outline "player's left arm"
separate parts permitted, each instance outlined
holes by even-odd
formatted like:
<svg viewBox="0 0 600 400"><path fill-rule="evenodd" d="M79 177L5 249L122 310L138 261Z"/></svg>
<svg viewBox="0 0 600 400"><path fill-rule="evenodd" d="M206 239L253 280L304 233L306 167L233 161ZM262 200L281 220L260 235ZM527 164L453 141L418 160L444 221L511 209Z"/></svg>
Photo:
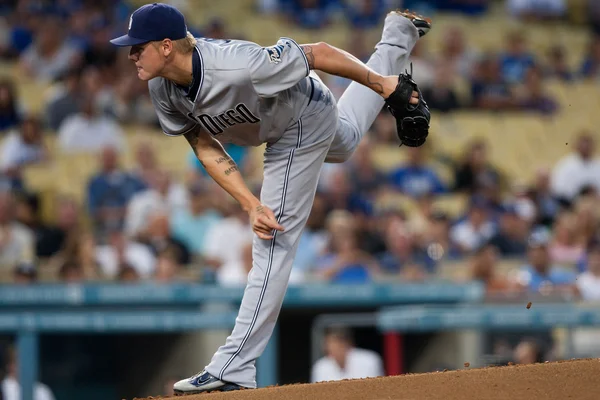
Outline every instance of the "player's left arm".
<svg viewBox="0 0 600 400"><path fill-rule="evenodd" d="M300 45L306 56L310 69L319 70L326 73L346 78L357 82L371 89L382 96L383 98L387 98L396 88L398 84L398 76L384 76L376 72L350 53L344 50L333 46L324 42ZM413 98L410 103L418 103L418 93L413 91Z"/></svg>

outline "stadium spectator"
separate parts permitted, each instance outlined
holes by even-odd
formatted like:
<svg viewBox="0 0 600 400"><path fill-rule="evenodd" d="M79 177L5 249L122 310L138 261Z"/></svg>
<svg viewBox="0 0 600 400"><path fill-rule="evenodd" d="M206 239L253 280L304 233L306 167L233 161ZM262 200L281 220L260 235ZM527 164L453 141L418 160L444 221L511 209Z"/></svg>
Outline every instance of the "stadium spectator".
<svg viewBox="0 0 600 400"><path fill-rule="evenodd" d="M12 81L7 78L2 78L0 81L0 134L14 127L18 126L21 120L23 112L23 107L17 96L17 91Z"/></svg>
<svg viewBox="0 0 600 400"><path fill-rule="evenodd" d="M357 215L363 215L368 216L373 214L373 204L367 197L353 190L349 173L346 169L336 166L328 173L327 184L322 189L322 193L325 197L330 209L338 209L347 210Z"/></svg>
<svg viewBox="0 0 600 400"><path fill-rule="evenodd" d="M202 256L206 250L207 233L222 219L220 213L215 210L211 201L210 194L206 187L203 183L194 183L189 189L189 205L185 204L171 208L171 213L170 228L173 236L183 243L191 252L197 256Z"/></svg>
<svg viewBox="0 0 600 400"><path fill-rule="evenodd" d="M167 214L171 214L188 207L189 198L186 188L180 183L175 181L169 172L160 170L156 170L150 177L150 186L146 189L134 194L127 205L124 225L126 234L130 237L136 237L147 228L149 215L160 212Z"/></svg>
<svg viewBox="0 0 600 400"><path fill-rule="evenodd" d="M586 244L581 234L580 228L578 224L577 216L571 212L563 212L557 218L552 229L552 238L549 245L549 253L551 262L558 265L567 266L573 266L581 259L585 251Z"/></svg>
<svg viewBox="0 0 600 400"><path fill-rule="evenodd" d="M0 384L2 400L19 400L22 398L21 393L21 386L19 382L18 371L18 361L16 349L12 348L8 351L8 356L6 368L6 375ZM54 394L48 386L40 382L36 382L33 391L33 400L55 400Z"/></svg>
<svg viewBox="0 0 600 400"><path fill-rule="evenodd" d="M234 204L228 203L229 207L225 211L224 217L219 223L212 226L206 234L206 240L204 252L204 264L211 269L206 270L206 279L212 280L216 279L216 273L223 265L228 264L233 265L241 259L244 246L253 239L253 234L249 222L247 213L240 207ZM222 245L227 242L227 246Z"/></svg>
<svg viewBox="0 0 600 400"><path fill-rule="evenodd" d="M91 233L81 230L75 230L67 237L64 248L53 261L60 266L67 262L71 262L81 267L86 280L92 281L104 278L100 264L97 258L96 245L96 241Z"/></svg>
<svg viewBox="0 0 600 400"><path fill-rule="evenodd" d="M167 284L178 280L177 273L180 271L181 267L178 263L177 256L175 252L170 249L167 249L158 255L157 259L155 272L153 277L155 282Z"/></svg>
<svg viewBox="0 0 600 400"><path fill-rule="evenodd" d="M543 231L535 231L530 238L528 249L528 263L520 269L517 279L517 283L530 292L535 292L543 294L548 294L558 292L572 293L573 292L576 275L571 271L560 267L552 263L549 251L549 238L547 233Z"/></svg>
<svg viewBox="0 0 600 400"><path fill-rule="evenodd" d="M506 50L500 56L500 64L503 79L510 84L520 83L524 81L528 70L536 65L535 55L528 47L527 39L524 33L519 31L510 32L506 37Z"/></svg>
<svg viewBox="0 0 600 400"><path fill-rule="evenodd" d="M34 284L38 282L38 274L37 267L33 263L25 262L21 262L16 265L13 271L13 283L20 285L25 285Z"/></svg>
<svg viewBox="0 0 600 400"><path fill-rule="evenodd" d="M499 274L497 270L498 253L496 247L490 244L484 244L475 250L470 260L469 269L470 275L469 280L477 281L485 285L486 293L489 295L506 294L507 292L516 290L518 288L512 282Z"/></svg>
<svg viewBox="0 0 600 400"><path fill-rule="evenodd" d="M18 131L14 131L8 134L2 144L0 159L0 167L2 174L13 179L13 187L18 188L23 188L22 175L23 169L29 165L38 164L48 160L49 156L48 152L44 144L42 128L40 121L37 117L30 116L24 119L21 123Z"/></svg>
<svg viewBox="0 0 600 400"><path fill-rule="evenodd" d="M559 107L558 102L544 90L541 71L537 68L530 68L526 73L523 89L519 101L523 111L538 112L547 115L553 114L558 111Z"/></svg>
<svg viewBox="0 0 600 400"><path fill-rule="evenodd" d="M559 160L552 171L551 184L551 188L554 195L567 202L571 202L587 187L593 188L596 192L600 192L600 160L595 153L595 140L591 132L583 131L578 137L575 151Z"/></svg>
<svg viewBox="0 0 600 400"><path fill-rule="evenodd" d="M496 56L489 55L479 60L474 69L473 77L471 81L471 98L472 106L476 109L495 111L502 111L514 109L516 105L516 101L509 85L503 76L501 65Z"/></svg>
<svg viewBox="0 0 600 400"><path fill-rule="evenodd" d="M356 347L350 331L344 327L334 327L329 329L325 337L324 346L325 356L319 359L312 367L310 382L335 381L350 379L359 379L371 377L376 377L385 375L382 359L380 355L373 351Z"/></svg>
<svg viewBox="0 0 600 400"><path fill-rule="evenodd" d="M68 260L61 265L58 273L58 277L59 281L64 283L71 284L75 284L82 283L86 280L84 268L81 265L74 261Z"/></svg>
<svg viewBox="0 0 600 400"><path fill-rule="evenodd" d="M134 267L126 263L119 264L119 271L117 277L117 281L124 283L138 283L140 280L140 276Z"/></svg>
<svg viewBox="0 0 600 400"><path fill-rule="evenodd" d="M572 82L575 78L574 74L568 62L566 50L563 46L557 45L553 45L547 52L547 58L548 60L544 70L544 77L551 79L555 79L566 82Z"/></svg>
<svg viewBox="0 0 600 400"><path fill-rule="evenodd" d="M425 228L421 234L418 244L420 251L427 255L428 259L426 264L430 265L432 264L436 265L443 260L455 260L462 257L459 247L452 242L450 238L451 221L449 216L442 211L434 210L428 218Z"/></svg>
<svg viewBox="0 0 600 400"><path fill-rule="evenodd" d="M451 26L446 29L442 38L441 50L436 63L438 74L439 75L440 71L447 72L447 77L450 78L460 77L464 79L470 79L473 73L473 69L476 62L479 57L478 51L472 47L468 45L464 32L460 26Z"/></svg>
<svg viewBox="0 0 600 400"><path fill-rule="evenodd" d="M497 228L491 216L491 212L489 203L481 197L477 196L471 200L467 213L466 218L456 224L451 228L450 237L453 243L459 248L462 253L470 253L481 246L495 235Z"/></svg>
<svg viewBox="0 0 600 400"><path fill-rule="evenodd" d="M600 302L600 241L594 241L588 246L585 267L585 272L581 273L577 278L576 285L582 299L586 301L595 302Z"/></svg>
<svg viewBox="0 0 600 400"><path fill-rule="evenodd" d="M433 56L431 56L428 50L428 46L426 41L417 41L410 55L409 59L410 65L407 69L410 73L412 70L412 77L418 84L420 89L422 90L426 89L434 84L436 72L435 68L436 62Z"/></svg>
<svg viewBox="0 0 600 400"><path fill-rule="evenodd" d="M419 147L407 148L408 158L407 163L390 172L389 177L389 183L391 187L401 193L414 198L418 198L422 196L434 194L441 194L447 192L445 185L433 169L427 164L426 155L426 145Z"/></svg>
<svg viewBox="0 0 600 400"><path fill-rule="evenodd" d="M159 169L159 164L157 158L156 152L151 144L144 140L140 140L135 147L135 165L132 170L132 174L145 184L146 186L150 186L153 178Z"/></svg>
<svg viewBox="0 0 600 400"><path fill-rule="evenodd" d="M587 15L591 24L591 27L598 36L600 33L600 3L595 0L588 0L587 9Z"/></svg>
<svg viewBox="0 0 600 400"><path fill-rule="evenodd" d="M490 184L498 183L500 179L499 173L495 167L491 165L488 159L488 147L486 141L477 139L469 143L465 149L461 162L454 168L454 191L464 191L471 194L478 192L484 187Z"/></svg>
<svg viewBox="0 0 600 400"><path fill-rule="evenodd" d="M359 248L358 235L355 230L349 230L338 234L330 238L328 249L327 253L317 260L317 274L320 278L332 283L341 283L345 284L354 283L366 283L371 281L380 274L381 269L375 258Z"/></svg>
<svg viewBox="0 0 600 400"><path fill-rule="evenodd" d="M335 1L329 0L284 0L282 3L282 8L285 14L291 21L299 26L299 27L309 29L320 29L324 28L330 23L331 17L331 7Z"/></svg>
<svg viewBox="0 0 600 400"><path fill-rule="evenodd" d="M377 26L381 21L386 12L386 5L385 0L354 0L345 2L345 14L353 29L368 29Z"/></svg>
<svg viewBox="0 0 600 400"><path fill-rule="evenodd" d="M426 255L420 252L415 243L415 238L403 223L397 221L388 225L385 234L384 238L387 250L383 253L378 255L377 260L382 269L386 274L395 275L402 273L405 267L409 267L414 268L415 264L420 265L422 269L431 271L431 265L423 265L428 260Z"/></svg>
<svg viewBox="0 0 600 400"><path fill-rule="evenodd" d="M96 247L96 257L103 275L111 279L118 277L124 263L134 269L137 275L144 279L150 278L153 274L156 267L156 260L155 256L148 246L136 241L128 240L123 232L119 230L114 230L109 233L108 243L104 245L100 245Z"/></svg>
<svg viewBox="0 0 600 400"><path fill-rule="evenodd" d="M139 242L146 245L151 249L154 256L155 257L166 251L172 251L176 258L178 264L187 266L192 260L192 256L189 249L186 244L174 237L170 229L170 215L158 212L154 214L149 215L147 228L138 235Z"/></svg>
<svg viewBox="0 0 600 400"><path fill-rule="evenodd" d="M119 122L126 124L136 124L151 126L158 126L158 118L152 104L149 93L147 83L142 81L135 75L127 75L120 77L114 86L114 93L110 93L110 98L112 102L110 105L106 104L105 108L113 114Z"/></svg>
<svg viewBox="0 0 600 400"><path fill-rule="evenodd" d="M42 258L53 256L60 251L64 238L64 233L57 227L45 223L40 214L40 198L33 194L24 194L17 196L16 207L16 220L24 226L30 229L34 236L35 244L35 253L37 257Z"/></svg>
<svg viewBox="0 0 600 400"><path fill-rule="evenodd" d="M513 358L515 364L532 364L539 363L543 361L543 351L535 340L529 339L525 339L518 344L514 350L514 354Z"/></svg>
<svg viewBox="0 0 600 400"><path fill-rule="evenodd" d="M48 128L54 131L58 131L65 119L80 112L81 108L80 99L81 101L81 92L83 89L81 85L81 73L79 69L70 69L61 76L58 82L54 85L46 96L44 116L45 124Z"/></svg>
<svg viewBox="0 0 600 400"><path fill-rule="evenodd" d="M327 218L327 204L323 196L317 192L314 199L312 208L308 218L306 226L301 235L299 241L297 253L295 257L290 279L290 284L303 283L314 266L319 256L324 252L327 239L327 233L325 229L325 222Z"/></svg>
<svg viewBox="0 0 600 400"><path fill-rule="evenodd" d="M373 139L365 137L360 143L352 156L344 165L344 167L352 178L350 183L352 192L365 197L370 200L374 200L384 185L386 180L385 174L378 169L374 162L377 156L374 146Z"/></svg>
<svg viewBox="0 0 600 400"><path fill-rule="evenodd" d="M12 192L4 191L0 193L0 268L12 267L18 263L24 262L29 263L35 261L35 241L33 233L30 229L17 222L16 219L14 197Z"/></svg>
<svg viewBox="0 0 600 400"><path fill-rule="evenodd" d="M583 62L580 70L580 74L583 78L588 79L598 79L600 76L600 33L591 39L588 48L587 52L584 56Z"/></svg>
<svg viewBox="0 0 600 400"><path fill-rule="evenodd" d="M58 147L64 153L93 152L99 152L103 147L110 146L115 148L120 151L124 151L126 146L124 133L121 128L113 118L104 114L100 114L95 103L95 99L90 94L86 94L81 101L81 112L72 115L68 117L61 123L58 133Z"/></svg>
<svg viewBox="0 0 600 400"><path fill-rule="evenodd" d="M106 229L120 227L123 225L127 204L134 195L145 188L144 183L128 172L119 167L117 151L111 147L106 147L100 154L100 171L89 180L87 191L87 198L88 210L93 222L96 233L101 235Z"/></svg>
<svg viewBox="0 0 600 400"><path fill-rule="evenodd" d="M508 204L501 214L497 233L490 239L489 243L494 246L502 257L520 257L525 256L527 249L527 242L529 231L529 225L526 220L521 217L515 204Z"/></svg>
<svg viewBox="0 0 600 400"><path fill-rule="evenodd" d="M554 19L560 18L565 16L567 12L567 5L565 0L507 0L506 5L508 12L512 15L527 21Z"/></svg>
<svg viewBox="0 0 600 400"><path fill-rule="evenodd" d="M551 173L549 169L545 168L539 168L536 172L534 181L532 186L528 191L528 195L533 201L536 207L536 217L535 222L537 225L550 226L552 225L555 217L561 209L561 204L556 196L551 192Z"/></svg>
<svg viewBox="0 0 600 400"><path fill-rule="evenodd" d="M65 31L62 26L64 22L61 17L53 15L48 15L43 18L39 31L44 33L36 35L33 43L21 54L20 59L21 73L36 80L48 83L58 78L68 70L73 67L79 64L81 57L79 50L72 44L65 39Z"/></svg>
<svg viewBox="0 0 600 400"><path fill-rule="evenodd" d="M247 278L253 265L252 256L252 242L249 241L243 245L241 251L241 257L238 259L231 258L216 270L216 282L223 287L234 287L241 288L245 286L247 282Z"/></svg>
<svg viewBox="0 0 600 400"><path fill-rule="evenodd" d="M435 73L435 77L432 85L422 90L422 94L431 110L447 113L458 109L462 106L459 101L458 96L454 88L454 76L451 70L445 65L436 64Z"/></svg>

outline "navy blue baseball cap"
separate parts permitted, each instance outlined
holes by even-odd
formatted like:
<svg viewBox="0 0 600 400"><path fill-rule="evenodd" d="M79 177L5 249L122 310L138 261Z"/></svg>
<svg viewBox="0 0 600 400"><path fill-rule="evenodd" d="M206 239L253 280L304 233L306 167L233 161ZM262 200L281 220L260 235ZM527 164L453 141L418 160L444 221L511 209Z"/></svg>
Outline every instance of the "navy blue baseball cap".
<svg viewBox="0 0 600 400"><path fill-rule="evenodd" d="M169 5L162 3L155 3L142 6L132 13L129 23L129 29L127 34L109 41L114 45L124 47L137 45L153 41L161 41L167 38L173 40L177 40L185 38L187 34L187 28L183 14L175 8Z"/></svg>

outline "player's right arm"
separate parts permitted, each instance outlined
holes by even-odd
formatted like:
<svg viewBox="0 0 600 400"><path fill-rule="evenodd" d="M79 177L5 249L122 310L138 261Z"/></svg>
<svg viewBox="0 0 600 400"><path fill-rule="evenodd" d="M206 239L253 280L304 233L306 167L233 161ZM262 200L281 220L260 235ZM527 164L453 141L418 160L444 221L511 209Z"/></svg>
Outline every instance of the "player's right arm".
<svg viewBox="0 0 600 400"><path fill-rule="evenodd" d="M237 201L245 211L249 213L250 219L254 232L262 239L271 239L273 229L283 231L283 226L278 224L272 211L264 205L255 197L247 186L235 162L224 149L220 142L202 128L197 126L183 135L189 143L200 162L212 178Z"/></svg>

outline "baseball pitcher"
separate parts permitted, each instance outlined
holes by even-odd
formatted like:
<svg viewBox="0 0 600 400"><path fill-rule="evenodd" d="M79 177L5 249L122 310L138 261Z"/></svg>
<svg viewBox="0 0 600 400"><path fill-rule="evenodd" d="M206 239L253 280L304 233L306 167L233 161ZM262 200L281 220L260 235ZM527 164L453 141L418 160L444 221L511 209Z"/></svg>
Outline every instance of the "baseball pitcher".
<svg viewBox="0 0 600 400"><path fill-rule="evenodd" d="M280 311L300 236L311 210L321 168L324 162L343 162L350 157L382 108L386 106L396 119L400 143L409 146L420 146L425 142L429 127L429 110L416 84L405 71L409 55L418 38L430 30L432 22L413 13L394 11L386 16L382 36L366 65L348 53L325 43L300 45L290 38L281 38L272 46L266 47L247 41L194 38L187 30L185 18L177 9L165 4L155 3L142 6L132 14L127 34L110 41L115 45L131 47L128 58L134 62L140 79L148 81L151 97L165 135L185 137L210 176L248 212L253 231L253 264L233 331L202 372L174 384L176 394L256 388L255 362L267 345ZM221 143L233 143L245 146L267 145L264 155L264 177L260 198L256 198L247 187L235 163L224 150ZM313 70L347 78L353 81L337 104L334 97Z"/></svg>

